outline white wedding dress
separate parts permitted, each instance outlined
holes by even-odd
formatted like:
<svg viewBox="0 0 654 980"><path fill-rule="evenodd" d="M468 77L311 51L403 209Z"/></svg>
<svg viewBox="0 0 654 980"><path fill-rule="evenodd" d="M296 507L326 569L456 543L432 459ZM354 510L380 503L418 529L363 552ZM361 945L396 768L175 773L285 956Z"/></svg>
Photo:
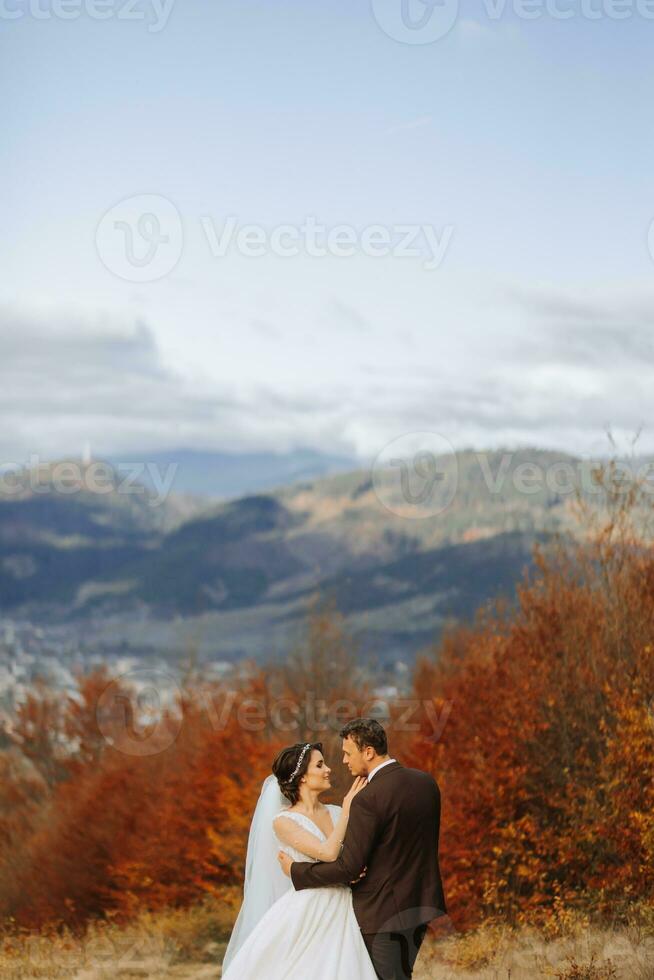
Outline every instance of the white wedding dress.
<svg viewBox="0 0 654 980"><path fill-rule="evenodd" d="M346 886L335 886L297 891L288 881L288 889L268 909L230 959L222 980L377 980L353 910L351 889ZM276 813L293 820L304 830L310 832L322 842L326 840L324 833L307 817L297 812L289 813L286 808ZM312 861L310 857L278 841L276 850L283 850L295 861ZM337 822L341 807L329 805L333 825Z"/></svg>

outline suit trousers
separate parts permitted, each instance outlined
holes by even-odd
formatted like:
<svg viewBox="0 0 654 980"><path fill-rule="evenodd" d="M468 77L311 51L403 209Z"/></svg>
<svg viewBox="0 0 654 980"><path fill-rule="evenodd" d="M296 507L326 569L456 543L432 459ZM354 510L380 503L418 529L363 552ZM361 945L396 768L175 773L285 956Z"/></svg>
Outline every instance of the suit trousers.
<svg viewBox="0 0 654 980"><path fill-rule="evenodd" d="M427 931L427 923L410 929L393 931L389 933L362 934L379 980L411 980L415 963Z"/></svg>

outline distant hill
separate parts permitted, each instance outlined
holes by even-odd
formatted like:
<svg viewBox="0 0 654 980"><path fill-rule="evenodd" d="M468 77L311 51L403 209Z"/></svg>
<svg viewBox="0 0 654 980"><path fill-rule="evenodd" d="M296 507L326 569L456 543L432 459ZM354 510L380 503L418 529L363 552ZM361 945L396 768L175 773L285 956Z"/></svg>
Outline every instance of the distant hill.
<svg viewBox="0 0 654 980"><path fill-rule="evenodd" d="M190 494L225 499L266 491L301 480L312 480L331 473L351 470L356 463L351 457L325 454L309 449L303 449L282 453L235 453L200 451L181 449L172 451L113 456L108 460L117 467L123 464L141 466L145 464L156 467L159 473L164 473L172 466L174 474L172 489L176 494ZM149 467L144 466L140 478L141 482L152 488Z"/></svg>
<svg viewBox="0 0 654 980"><path fill-rule="evenodd" d="M388 486L363 470L298 481L277 490L214 503L172 494L161 507L152 507L152 493L123 493L118 483L106 494L25 493L17 499L0 495L0 609L10 615L82 624L86 643L176 653L193 643L202 655L233 659L245 656L265 657L282 653L299 633L311 600L318 595L332 597L364 649L375 651L386 661L409 658L437 636L447 619L470 619L477 608L500 594L512 598L515 584L530 563L533 545L559 531L576 530L572 494L560 491L554 478L526 491L523 475L531 467L551 475L559 466L576 473L582 462L564 454L534 450L478 454L471 450L457 454L458 489L447 509L430 516L425 504L408 507L388 473ZM454 460L441 460L444 471Z"/></svg>

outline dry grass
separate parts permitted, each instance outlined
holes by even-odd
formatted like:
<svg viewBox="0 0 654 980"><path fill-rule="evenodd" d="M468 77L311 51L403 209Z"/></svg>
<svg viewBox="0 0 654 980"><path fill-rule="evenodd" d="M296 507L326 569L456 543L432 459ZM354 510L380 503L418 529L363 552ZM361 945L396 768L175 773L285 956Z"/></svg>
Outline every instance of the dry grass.
<svg viewBox="0 0 654 980"><path fill-rule="evenodd" d="M110 921L90 925L83 937L75 937L67 928L59 933L37 934L7 930L0 940L0 977L6 980L103 980L114 977L130 980L137 977L149 980L172 977L202 979L221 975L217 965L221 961L241 894L240 889L226 890L220 899L210 899L189 909L172 909L155 913L144 912L128 925L122 926Z"/></svg>
<svg viewBox="0 0 654 980"><path fill-rule="evenodd" d="M0 939L0 976L5 980L102 980L115 977L125 980L163 980L168 977L183 980L215 980L220 974L219 966L234 915L237 895L227 892L222 900L210 899L191 909L144 913L126 927L110 922L91 926L82 938L68 933L37 935L8 931ZM540 977L552 980L654 980L654 922L651 914L640 914L630 925L615 929L590 927L584 919L553 924L547 931L525 928L518 931L492 923L466 934L453 933L424 945L416 969L415 980L533 980Z"/></svg>
<svg viewBox="0 0 654 980"><path fill-rule="evenodd" d="M593 928L585 918L568 915L561 921L552 921L546 929L524 927L518 930L492 923L469 933L452 934L435 942L428 942L422 950L415 972L415 980L516 980L532 980L539 977L555 980L654 980L654 923L650 909L635 913L631 924L617 928Z"/></svg>

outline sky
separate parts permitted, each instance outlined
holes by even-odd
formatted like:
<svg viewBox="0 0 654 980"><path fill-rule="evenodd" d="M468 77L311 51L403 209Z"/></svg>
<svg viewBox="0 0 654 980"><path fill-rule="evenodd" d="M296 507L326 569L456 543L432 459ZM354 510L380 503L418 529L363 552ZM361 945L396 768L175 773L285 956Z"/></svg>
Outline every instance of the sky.
<svg viewBox="0 0 654 980"><path fill-rule="evenodd" d="M417 431L438 433L456 447L543 446L587 455L607 449L606 430L651 452L654 399L654 125L654 2L642 0L447 0L429 7L421 0L280 0L0 0L2 219L0 254L0 457L4 462L79 453L87 442L99 454L179 448L283 452L302 447L374 458L389 442Z"/></svg>

